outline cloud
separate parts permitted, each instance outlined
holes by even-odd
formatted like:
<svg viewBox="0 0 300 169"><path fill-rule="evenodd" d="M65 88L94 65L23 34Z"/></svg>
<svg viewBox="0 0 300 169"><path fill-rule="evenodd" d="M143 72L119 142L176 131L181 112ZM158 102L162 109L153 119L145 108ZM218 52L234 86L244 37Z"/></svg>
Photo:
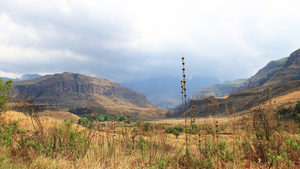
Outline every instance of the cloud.
<svg viewBox="0 0 300 169"><path fill-rule="evenodd" d="M184 54L186 58L187 76L215 76L222 81L226 79L246 78L251 76L270 61L285 57L298 48L300 38L298 32L300 25L300 12L297 8L300 2L296 1L253 1L248 0L244 1L233 0L229 1L214 0L210 1L182 1L178 0L168 1L96 1L92 0L80 1L55 0L51 1L12 1L0 1L0 76L8 73L18 75L28 73L38 73L43 74L48 73L75 72L110 79L116 82L126 82L153 77L170 75L175 76L180 76L181 65L180 58Z"/></svg>

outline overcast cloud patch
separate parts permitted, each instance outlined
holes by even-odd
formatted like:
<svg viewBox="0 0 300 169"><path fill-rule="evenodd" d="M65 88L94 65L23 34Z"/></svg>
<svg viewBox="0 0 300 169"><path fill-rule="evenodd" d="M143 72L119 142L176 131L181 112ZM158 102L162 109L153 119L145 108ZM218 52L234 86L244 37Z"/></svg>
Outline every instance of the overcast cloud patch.
<svg viewBox="0 0 300 169"><path fill-rule="evenodd" d="M65 1L57 0L44 2L36 1L12 1L0 1L0 76L10 75L15 76L30 73L37 73L42 74L51 73L74 72L109 79L119 83L146 79L151 77L176 76L181 76L181 55L186 56L186 68L188 76L214 76L223 81L249 77L270 61L279 59L287 56L299 47L300 41L300 35L298 31L300 27L300 12L296 6L300 5L298 1L275 2L270 0L262 2L246 1L223 1L219 0L186 2L182 1L115 1Z"/></svg>

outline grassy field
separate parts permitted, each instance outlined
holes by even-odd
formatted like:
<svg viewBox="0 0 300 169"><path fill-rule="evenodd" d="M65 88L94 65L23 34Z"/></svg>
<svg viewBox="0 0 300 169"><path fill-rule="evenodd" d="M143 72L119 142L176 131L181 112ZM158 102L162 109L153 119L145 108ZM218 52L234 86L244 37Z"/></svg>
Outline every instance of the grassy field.
<svg viewBox="0 0 300 169"><path fill-rule="evenodd" d="M235 117L233 113L227 117L210 118L195 118L195 123L188 117L185 129L185 119L160 119L149 121L139 121L129 124L112 121L106 122L95 122L86 127L78 125L71 120L56 116L51 117L51 112L46 112L37 119L19 112L9 111L2 115L0 119L1 126L0 151L0 168L298 168L300 164L300 144L298 124L292 121L279 121L272 115L269 122L269 110L256 109L243 116ZM296 94L291 94L288 98L292 98Z"/></svg>

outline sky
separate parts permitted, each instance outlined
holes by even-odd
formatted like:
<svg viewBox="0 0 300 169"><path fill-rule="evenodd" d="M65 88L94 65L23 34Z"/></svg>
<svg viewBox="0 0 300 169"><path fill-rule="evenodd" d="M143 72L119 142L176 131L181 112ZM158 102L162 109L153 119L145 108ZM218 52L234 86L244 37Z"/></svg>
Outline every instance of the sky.
<svg viewBox="0 0 300 169"><path fill-rule="evenodd" d="M108 79L118 83L142 80L154 77L171 76L181 77L181 56L185 57L185 65L187 77L200 76L217 77L220 81L251 77L260 69L272 60L277 60L288 56L294 51L300 48L300 0L226 0L199 0L195 1L189 0L153 0L149 1L139 0L105 0L53 0L49 1L23 0L0 0L0 77L18 78L27 73L36 73L40 75L68 72L78 73L91 76Z"/></svg>

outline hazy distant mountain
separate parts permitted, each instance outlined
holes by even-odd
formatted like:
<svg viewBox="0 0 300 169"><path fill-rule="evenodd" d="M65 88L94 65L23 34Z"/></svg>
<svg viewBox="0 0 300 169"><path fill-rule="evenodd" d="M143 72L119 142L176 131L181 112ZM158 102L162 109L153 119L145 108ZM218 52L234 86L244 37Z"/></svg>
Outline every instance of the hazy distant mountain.
<svg viewBox="0 0 300 169"><path fill-rule="evenodd" d="M231 94L232 88L245 82L248 79L236 79L238 80L228 81L227 81L223 83L219 84L215 84L211 86L207 87L204 87L199 90L194 94L192 95L194 99L200 99L200 98L208 96L219 97L227 96L227 95Z"/></svg>
<svg viewBox="0 0 300 169"><path fill-rule="evenodd" d="M29 80L34 79L42 76L38 74L26 74L22 76L19 80L20 81Z"/></svg>
<svg viewBox="0 0 300 169"><path fill-rule="evenodd" d="M169 76L164 76L166 77L151 78L146 80L127 83L122 83L121 85L132 89L139 92L143 93L147 95L149 101L164 109L171 109L175 107L179 104L181 103L181 95L180 78ZM187 90L187 94L188 96L194 93L201 88L206 86L210 86L214 84L219 84L220 82L217 78L213 77L195 76L191 79L187 81L186 86Z"/></svg>
<svg viewBox="0 0 300 169"><path fill-rule="evenodd" d="M78 74L70 73L61 73L63 74L48 75L37 78L30 80L21 81L12 83L12 85L17 93L23 93L28 94L29 97L32 98L34 103L46 103L53 104L60 107L66 107L85 106L91 104L100 104L106 106L117 106L140 107L151 108L156 106L149 102L146 96L142 93L136 92L128 88L122 86L111 81L104 79L86 76Z"/></svg>
<svg viewBox="0 0 300 169"><path fill-rule="evenodd" d="M294 52L287 58L283 58L279 60L269 62L266 66L261 69L253 76L242 84L233 88L232 93L248 89L259 86L266 86L271 85L282 84L287 82L296 80L300 80L300 49L299 49Z"/></svg>
<svg viewBox="0 0 300 169"><path fill-rule="evenodd" d="M4 81L11 80L15 81L13 82L20 81L29 80L40 77L42 76L38 74L26 74L24 75L20 78L12 79L14 78L5 77L1 77Z"/></svg>
<svg viewBox="0 0 300 169"><path fill-rule="evenodd" d="M5 81L10 80L10 79L14 81L16 81L16 80L11 78L5 77L0 77Z"/></svg>

